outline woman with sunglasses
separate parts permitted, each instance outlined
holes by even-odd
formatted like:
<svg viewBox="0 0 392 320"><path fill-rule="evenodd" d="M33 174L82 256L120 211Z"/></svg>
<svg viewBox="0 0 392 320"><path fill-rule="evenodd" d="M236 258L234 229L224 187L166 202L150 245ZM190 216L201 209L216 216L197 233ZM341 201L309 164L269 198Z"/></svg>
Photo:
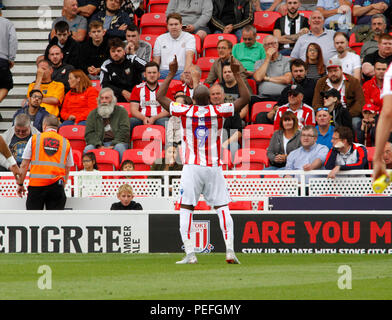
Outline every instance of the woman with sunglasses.
<svg viewBox="0 0 392 320"><path fill-rule="evenodd" d="M326 68L324 64L324 61L321 47L316 43L310 43L307 48L306 54L307 74L307 78L313 79L317 80L326 75Z"/></svg>

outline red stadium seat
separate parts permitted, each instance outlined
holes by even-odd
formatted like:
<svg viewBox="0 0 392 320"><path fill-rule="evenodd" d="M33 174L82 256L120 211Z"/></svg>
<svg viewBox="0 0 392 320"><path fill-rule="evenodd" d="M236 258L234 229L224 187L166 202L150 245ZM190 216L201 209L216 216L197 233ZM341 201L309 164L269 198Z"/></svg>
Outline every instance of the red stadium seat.
<svg viewBox="0 0 392 320"><path fill-rule="evenodd" d="M232 155L230 150L228 149L223 149L221 153L221 157L222 167L223 170L231 170L233 166L232 161Z"/></svg>
<svg viewBox="0 0 392 320"><path fill-rule="evenodd" d="M310 15L311 15L313 11L307 10L300 10L298 11L300 15L302 15L307 18L310 19Z"/></svg>
<svg viewBox="0 0 392 320"><path fill-rule="evenodd" d="M71 146L73 150L78 150L83 153L86 143L84 135L85 135L85 126L83 125L66 125L68 126L63 126L59 128L59 134L66 138L70 141Z"/></svg>
<svg viewBox="0 0 392 320"><path fill-rule="evenodd" d="M90 151L94 153L96 157L96 162L99 170L102 171L114 171L118 170L120 165L119 160L119 154L117 150L111 149L102 148L100 149L94 149Z"/></svg>
<svg viewBox="0 0 392 320"><path fill-rule="evenodd" d="M154 34L159 35L167 32L166 21L166 15L163 13L146 13L141 17L140 26L140 33L143 34Z"/></svg>
<svg viewBox="0 0 392 320"><path fill-rule="evenodd" d="M71 169L71 171L78 171L82 169L83 168L82 159L82 152L80 150L76 150L72 149L72 153L74 162L74 166Z"/></svg>
<svg viewBox="0 0 392 320"><path fill-rule="evenodd" d="M198 35L194 34L195 41L196 45L196 51L197 55L196 53L195 58L196 59L201 56L202 52L202 43L201 39Z"/></svg>
<svg viewBox="0 0 392 320"><path fill-rule="evenodd" d="M100 80L91 80L92 84L93 88L94 86L99 92L102 88L100 82Z"/></svg>
<svg viewBox="0 0 392 320"><path fill-rule="evenodd" d="M149 171L151 166L155 161L158 157L162 157L162 154L158 155L154 153L150 153L148 149L127 149L123 154L123 156L122 161L129 160L133 161L135 171Z"/></svg>
<svg viewBox="0 0 392 320"><path fill-rule="evenodd" d="M202 79L206 79L213 64L218 57L201 57L197 59L196 64L197 65L201 68L202 72L201 80Z"/></svg>
<svg viewBox="0 0 392 320"><path fill-rule="evenodd" d="M130 105L130 102L117 102L117 105L124 107L127 112L129 117L133 117L132 116Z"/></svg>
<svg viewBox="0 0 392 320"><path fill-rule="evenodd" d="M149 0L148 7L148 12L153 13L165 13L169 2L169 0Z"/></svg>
<svg viewBox="0 0 392 320"><path fill-rule="evenodd" d="M262 44L263 44L263 41L266 36L271 35L270 33L257 33L256 37L256 41Z"/></svg>
<svg viewBox="0 0 392 320"><path fill-rule="evenodd" d="M363 43L364 42L357 42L356 40L355 33L352 33L349 39L349 47L355 51L359 56L361 51L361 50Z"/></svg>
<svg viewBox="0 0 392 320"><path fill-rule="evenodd" d="M272 136L274 132L274 125L270 124L251 124L246 126L243 130L243 145L244 147L253 149L254 148L267 149L269 145Z"/></svg>
<svg viewBox="0 0 392 320"><path fill-rule="evenodd" d="M273 106L277 103L274 101L264 101L262 102L258 102L253 105L251 113L251 121L253 124L256 120L256 117L258 113L263 112L270 112L273 108Z"/></svg>
<svg viewBox="0 0 392 320"><path fill-rule="evenodd" d="M252 90L253 94L257 95L257 85L255 80L253 79L247 79L248 82Z"/></svg>
<svg viewBox="0 0 392 320"><path fill-rule="evenodd" d="M205 57L218 57L217 46L218 41L223 39L227 39L232 42L233 46L237 43L237 37L233 34L225 34L221 33L223 34L210 34L208 35L204 38L203 49L202 48L204 58Z"/></svg>
<svg viewBox="0 0 392 320"><path fill-rule="evenodd" d="M156 39L159 35L157 34L140 34L140 39L145 41L149 43L152 47L153 49L155 44Z"/></svg>
<svg viewBox="0 0 392 320"><path fill-rule="evenodd" d="M252 210L252 201L236 201L234 202L230 202L229 205L229 209L232 210Z"/></svg>
<svg viewBox="0 0 392 320"><path fill-rule="evenodd" d="M261 170L268 166L268 160L267 153L265 149L255 149L244 148L240 149L236 152L233 164L234 164L236 170Z"/></svg>
<svg viewBox="0 0 392 320"><path fill-rule="evenodd" d="M134 128L132 134L131 140L132 148L135 149L142 149L150 145L152 141L159 141L159 148L160 146L159 152L161 152L165 144L165 127L158 125L140 125L135 127Z"/></svg>
<svg viewBox="0 0 392 320"><path fill-rule="evenodd" d="M369 164L369 167L372 168L372 163L375 151L375 147L366 147L367 151L367 155Z"/></svg>
<svg viewBox="0 0 392 320"><path fill-rule="evenodd" d="M272 33L274 26L275 22L281 15L280 13L271 11L258 11L254 12L254 25L258 33L259 32L268 33Z"/></svg>

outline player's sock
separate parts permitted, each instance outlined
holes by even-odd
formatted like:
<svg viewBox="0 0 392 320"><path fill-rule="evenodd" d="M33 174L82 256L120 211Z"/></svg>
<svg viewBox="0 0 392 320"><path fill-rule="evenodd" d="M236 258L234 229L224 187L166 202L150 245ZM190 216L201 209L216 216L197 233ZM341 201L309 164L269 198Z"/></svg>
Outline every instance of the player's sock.
<svg viewBox="0 0 392 320"><path fill-rule="evenodd" d="M219 218L220 226L226 246L226 251L230 250L234 251L234 246L233 242L234 238L233 233L233 220L231 216L230 211L228 206L224 206L217 209L217 213Z"/></svg>
<svg viewBox="0 0 392 320"><path fill-rule="evenodd" d="M194 253L194 245L190 239L191 232L193 211L184 208L180 208L180 232L181 236L185 249L185 253L187 254Z"/></svg>

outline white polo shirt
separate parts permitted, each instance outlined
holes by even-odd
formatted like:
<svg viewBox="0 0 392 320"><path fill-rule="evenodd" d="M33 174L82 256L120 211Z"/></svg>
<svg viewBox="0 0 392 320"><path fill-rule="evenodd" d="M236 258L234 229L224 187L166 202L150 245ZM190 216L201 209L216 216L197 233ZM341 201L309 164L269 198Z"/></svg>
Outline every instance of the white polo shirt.
<svg viewBox="0 0 392 320"><path fill-rule="evenodd" d="M160 70L169 70L169 63L174 59L174 55L178 56L177 57L179 71L185 69L186 51L192 51L196 54L196 46L195 37L191 34L187 32L181 31L180 36L176 39L172 38L169 32L166 33L159 36L156 40L153 51L153 56L161 56Z"/></svg>

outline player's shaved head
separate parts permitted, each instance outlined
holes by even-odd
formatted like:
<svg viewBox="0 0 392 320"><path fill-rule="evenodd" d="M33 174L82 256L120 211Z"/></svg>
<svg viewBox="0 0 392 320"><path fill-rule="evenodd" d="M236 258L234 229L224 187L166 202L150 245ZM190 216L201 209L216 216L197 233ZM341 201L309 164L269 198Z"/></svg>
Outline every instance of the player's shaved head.
<svg viewBox="0 0 392 320"><path fill-rule="evenodd" d="M204 85L199 84L195 89L193 94L193 98L195 102L196 106L197 105L205 106L209 104L209 89Z"/></svg>

